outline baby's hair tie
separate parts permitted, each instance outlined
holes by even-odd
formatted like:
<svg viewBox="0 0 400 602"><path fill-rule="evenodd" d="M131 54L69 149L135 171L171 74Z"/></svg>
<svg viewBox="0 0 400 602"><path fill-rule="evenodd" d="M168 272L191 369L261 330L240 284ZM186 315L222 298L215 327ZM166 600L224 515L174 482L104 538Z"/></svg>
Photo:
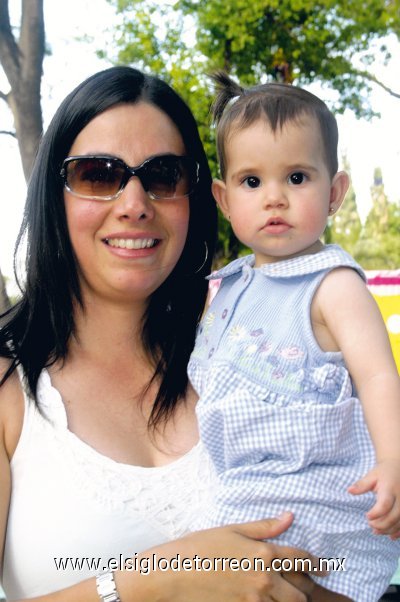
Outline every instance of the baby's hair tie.
<svg viewBox="0 0 400 602"><path fill-rule="evenodd" d="M240 97L240 95L235 95L237 96L232 97L227 103L225 108L230 108Z"/></svg>

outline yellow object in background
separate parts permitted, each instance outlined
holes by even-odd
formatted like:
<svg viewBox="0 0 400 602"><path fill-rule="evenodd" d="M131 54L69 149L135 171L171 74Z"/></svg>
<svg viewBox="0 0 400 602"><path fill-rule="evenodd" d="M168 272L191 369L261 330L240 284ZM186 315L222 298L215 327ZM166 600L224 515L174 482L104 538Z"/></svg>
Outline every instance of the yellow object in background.
<svg viewBox="0 0 400 602"><path fill-rule="evenodd" d="M374 295L386 324L395 359L399 373L400 375L400 294L396 296L382 296Z"/></svg>
<svg viewBox="0 0 400 602"><path fill-rule="evenodd" d="M388 332L399 374L400 374L400 270L387 270L378 272L366 271L368 287L376 300L385 322Z"/></svg>

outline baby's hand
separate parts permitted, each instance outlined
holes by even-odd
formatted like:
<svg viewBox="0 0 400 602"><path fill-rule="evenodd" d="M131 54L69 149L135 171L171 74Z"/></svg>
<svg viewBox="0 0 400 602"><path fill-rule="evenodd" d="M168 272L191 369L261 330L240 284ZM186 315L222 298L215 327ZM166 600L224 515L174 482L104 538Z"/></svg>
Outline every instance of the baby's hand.
<svg viewBox="0 0 400 602"><path fill-rule="evenodd" d="M382 460L371 470L355 483L349 487L348 492L354 495L359 495L367 492L372 491L376 494L376 502L367 514L368 523L375 534L383 534L390 535L391 539L396 539L400 537L400 460Z"/></svg>

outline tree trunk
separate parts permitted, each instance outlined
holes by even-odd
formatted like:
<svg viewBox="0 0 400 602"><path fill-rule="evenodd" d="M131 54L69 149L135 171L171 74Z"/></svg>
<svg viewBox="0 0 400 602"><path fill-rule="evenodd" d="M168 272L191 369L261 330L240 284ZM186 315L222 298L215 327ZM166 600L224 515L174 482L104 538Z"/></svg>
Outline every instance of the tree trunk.
<svg viewBox="0 0 400 602"><path fill-rule="evenodd" d="M11 90L6 94L0 90L0 99L6 102L11 110L14 122L15 132L3 132L17 137L25 179L28 180L42 133L43 126L40 93L43 61L45 48L45 36L43 6L43 0L22 0L21 21L19 31L19 39L16 41L10 22L8 0L0 0L0 63L8 80ZM11 306L7 295L4 279L0 270L0 312L4 311Z"/></svg>
<svg viewBox="0 0 400 602"><path fill-rule="evenodd" d="M7 102L13 114L15 130L18 141L25 179L28 179L37 150L43 127L42 118L40 92L45 43L43 5L43 0L23 0L19 41L17 42L12 31L9 17L8 0L0 0L0 61L11 88L8 94L0 92L0 97Z"/></svg>

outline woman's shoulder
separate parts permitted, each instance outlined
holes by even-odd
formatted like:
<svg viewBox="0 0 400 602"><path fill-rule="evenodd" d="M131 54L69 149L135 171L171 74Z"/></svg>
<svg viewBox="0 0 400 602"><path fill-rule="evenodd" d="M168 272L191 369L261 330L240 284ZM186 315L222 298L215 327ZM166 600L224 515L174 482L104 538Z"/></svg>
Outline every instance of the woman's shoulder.
<svg viewBox="0 0 400 602"><path fill-rule="evenodd" d="M7 455L11 459L16 448L21 433L24 416L24 394L20 379L16 369L0 387L0 444L4 445ZM10 365L10 360L0 357L0 381Z"/></svg>

